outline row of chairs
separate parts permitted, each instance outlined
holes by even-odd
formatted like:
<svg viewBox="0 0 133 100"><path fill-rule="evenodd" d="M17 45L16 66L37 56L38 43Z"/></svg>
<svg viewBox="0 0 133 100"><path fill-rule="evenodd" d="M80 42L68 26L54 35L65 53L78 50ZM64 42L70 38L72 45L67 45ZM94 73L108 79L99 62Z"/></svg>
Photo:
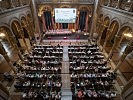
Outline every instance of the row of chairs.
<svg viewBox="0 0 133 100"><path fill-rule="evenodd" d="M17 80L18 80L14 86L16 89L17 90L23 92L22 99L25 100L60 100L61 98L61 85L62 87L61 77L60 72L61 74L61 64L62 56L61 58L62 53L57 53L57 50L63 51L62 50L63 47L59 46L44 46L38 45L40 46L34 46L31 53L30 54L25 56L25 60L22 64L22 67L18 74ZM48 50L52 50L50 51L56 50L53 52L47 52ZM48 54L49 55L44 55L44 54Z"/></svg>
<svg viewBox="0 0 133 100"><path fill-rule="evenodd" d="M73 100L104 100L105 99L109 100L114 98L115 96L116 98L116 94L113 90L113 86L114 82L113 80L116 78L116 74L110 71L111 68L107 66L107 62L103 55L96 44L93 44L93 45L77 46L70 46L69 49L70 53L69 54L70 61L70 65L69 69L71 74L71 88L73 95Z"/></svg>

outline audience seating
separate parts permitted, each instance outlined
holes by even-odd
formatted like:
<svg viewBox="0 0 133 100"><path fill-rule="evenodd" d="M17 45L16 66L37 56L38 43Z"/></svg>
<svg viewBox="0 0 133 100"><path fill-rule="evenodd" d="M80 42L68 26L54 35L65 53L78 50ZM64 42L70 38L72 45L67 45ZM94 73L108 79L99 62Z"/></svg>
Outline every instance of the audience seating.
<svg viewBox="0 0 133 100"><path fill-rule="evenodd" d="M110 67L108 67L107 61L102 53L99 49L98 45L94 43L94 44L85 45L79 46L74 46L72 45L68 46L68 51L70 64L69 68L70 80L71 81L70 86L71 84L72 98L74 100L111 100L116 97L116 94L113 87L114 83L114 81L116 78L116 74L112 72ZM23 63L21 64L19 70L18 68L17 80L16 84L13 86L15 87L17 91L23 92L22 96L22 100L61 100L61 88L62 84L61 79L61 68L62 68L61 64L63 53L63 46L57 45L58 46L46 45L38 45L34 46L31 53L27 55L25 55L25 59Z"/></svg>
<svg viewBox="0 0 133 100"><path fill-rule="evenodd" d="M116 74L110 71L111 68L107 66L107 62L102 53L101 51L100 53L99 46L98 48L97 44L89 44L91 45L73 46L69 46L68 52L69 51L70 66L69 68L71 76L71 88L73 96L73 100L110 100L117 96L113 89L114 79L116 78Z"/></svg>
<svg viewBox="0 0 133 100"><path fill-rule="evenodd" d="M61 88L62 84L61 79L61 63L63 51L63 47L59 45L55 46L47 45L36 45L32 50L31 54L25 55L25 59L23 63L20 65L19 65L20 67L18 71L17 77L17 81L15 85L13 86L15 87L17 91L23 92L22 97L23 100L61 100Z"/></svg>

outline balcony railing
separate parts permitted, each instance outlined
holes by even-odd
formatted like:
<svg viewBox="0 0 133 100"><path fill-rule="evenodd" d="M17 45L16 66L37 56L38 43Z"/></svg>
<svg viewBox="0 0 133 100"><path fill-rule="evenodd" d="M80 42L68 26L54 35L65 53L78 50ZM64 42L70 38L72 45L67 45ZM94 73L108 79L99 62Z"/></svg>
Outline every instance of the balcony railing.
<svg viewBox="0 0 133 100"><path fill-rule="evenodd" d="M104 6L108 6L114 8L118 8L126 11L133 12L133 0L128 1L130 0L123 0L122 3L121 1L119 6L121 7L117 7L118 3L118 0L112 0L112 1L109 5L109 0L104 0L103 4Z"/></svg>
<svg viewBox="0 0 133 100"><path fill-rule="evenodd" d="M1 0L0 3L0 11L5 11L3 10L11 9L17 7L24 6L25 5L29 5L30 0Z"/></svg>
<svg viewBox="0 0 133 100"><path fill-rule="evenodd" d="M90 3L94 3L95 0L37 0L37 2L36 0L37 4L46 3L81 3L82 5L82 3L86 4Z"/></svg>

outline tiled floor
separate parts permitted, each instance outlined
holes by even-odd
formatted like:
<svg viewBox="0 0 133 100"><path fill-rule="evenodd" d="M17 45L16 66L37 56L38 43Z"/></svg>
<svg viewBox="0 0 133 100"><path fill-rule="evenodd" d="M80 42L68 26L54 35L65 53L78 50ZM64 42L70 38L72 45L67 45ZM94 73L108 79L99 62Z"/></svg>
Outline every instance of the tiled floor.
<svg viewBox="0 0 133 100"><path fill-rule="evenodd" d="M72 94L70 86L70 80L69 67L69 63L68 50L68 46L64 46L63 49L63 57L62 68L61 73L65 73L63 74L62 75L62 96L61 100L72 100Z"/></svg>

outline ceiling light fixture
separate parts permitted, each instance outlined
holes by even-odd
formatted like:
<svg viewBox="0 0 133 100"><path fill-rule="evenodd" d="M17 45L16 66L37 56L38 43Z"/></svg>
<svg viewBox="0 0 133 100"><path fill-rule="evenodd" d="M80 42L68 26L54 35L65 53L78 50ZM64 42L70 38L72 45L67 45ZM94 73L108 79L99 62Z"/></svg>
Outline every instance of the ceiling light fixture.
<svg viewBox="0 0 133 100"><path fill-rule="evenodd" d="M5 34L4 33L0 33L0 37L5 37Z"/></svg>
<svg viewBox="0 0 133 100"><path fill-rule="evenodd" d="M130 33L124 33L124 36L131 38L133 37L133 35Z"/></svg>

